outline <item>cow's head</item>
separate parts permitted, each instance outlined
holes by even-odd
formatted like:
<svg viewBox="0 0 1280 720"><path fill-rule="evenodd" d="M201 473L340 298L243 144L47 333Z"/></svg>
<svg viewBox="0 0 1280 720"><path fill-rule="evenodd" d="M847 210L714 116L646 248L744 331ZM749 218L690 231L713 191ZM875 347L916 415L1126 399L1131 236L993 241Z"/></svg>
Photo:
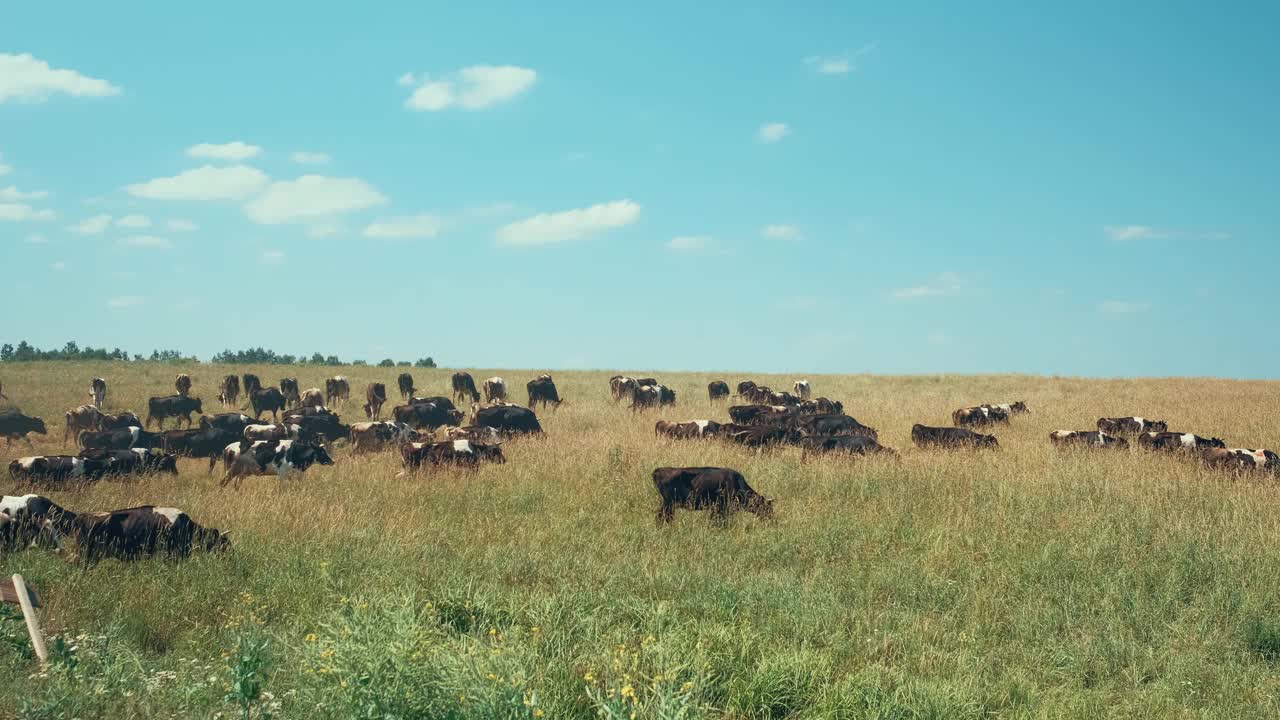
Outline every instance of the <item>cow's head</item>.
<svg viewBox="0 0 1280 720"><path fill-rule="evenodd" d="M751 497L746 507L747 510L755 514L762 519L768 520L773 518L775 513L774 508L773 499L757 494Z"/></svg>
<svg viewBox="0 0 1280 720"><path fill-rule="evenodd" d="M192 398L193 408L196 413L203 415L202 402L200 398Z"/></svg>
<svg viewBox="0 0 1280 720"><path fill-rule="evenodd" d="M1151 420L1147 421L1149 430L1155 432L1168 432L1168 425L1166 421L1160 420Z"/></svg>
<svg viewBox="0 0 1280 720"><path fill-rule="evenodd" d="M201 528L193 534L193 545L207 552L221 552L231 549L230 532L224 533L215 528Z"/></svg>
<svg viewBox="0 0 1280 720"><path fill-rule="evenodd" d="M1204 447L1213 448L1221 448L1225 449L1226 445L1224 441L1218 438L1209 438L1202 444Z"/></svg>
<svg viewBox="0 0 1280 720"><path fill-rule="evenodd" d="M44 435L47 434L47 428L42 418L28 418L27 429L28 432L33 432Z"/></svg>
<svg viewBox="0 0 1280 720"><path fill-rule="evenodd" d="M979 447L990 447L994 448L998 447L998 442L996 436L992 435L987 435L977 434L975 438L975 444Z"/></svg>
<svg viewBox="0 0 1280 720"><path fill-rule="evenodd" d="M464 417L464 413L456 409L446 411L451 425L460 425Z"/></svg>
<svg viewBox="0 0 1280 720"><path fill-rule="evenodd" d="M1014 413L1029 413L1029 410L1026 405L1024 401L1016 401L1010 405L1010 411Z"/></svg>
<svg viewBox="0 0 1280 720"><path fill-rule="evenodd" d="M332 458L328 453L324 445L316 445L311 448L311 457L314 463L322 465L333 465L334 462Z"/></svg>
<svg viewBox="0 0 1280 720"><path fill-rule="evenodd" d="M471 446L480 459L500 464L506 463L505 457L499 445L483 444L472 442Z"/></svg>
<svg viewBox="0 0 1280 720"><path fill-rule="evenodd" d="M161 454L155 463L154 467L156 472L162 472L169 473L174 475L178 475L177 460L176 454Z"/></svg>

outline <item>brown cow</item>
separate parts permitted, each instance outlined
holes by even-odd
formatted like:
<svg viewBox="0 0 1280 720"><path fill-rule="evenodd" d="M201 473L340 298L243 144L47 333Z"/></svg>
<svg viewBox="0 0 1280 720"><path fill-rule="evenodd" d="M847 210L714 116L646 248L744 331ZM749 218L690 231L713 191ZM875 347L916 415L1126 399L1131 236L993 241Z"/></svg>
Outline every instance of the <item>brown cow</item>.
<svg viewBox="0 0 1280 720"><path fill-rule="evenodd" d="M336 405L349 399L350 391L350 386L346 376L336 376L326 379L325 386L325 405Z"/></svg>
<svg viewBox="0 0 1280 720"><path fill-rule="evenodd" d="M102 428L103 415L96 406L85 404L65 413L65 419L66 427L64 433L64 444L71 438L77 437L81 431L95 431Z"/></svg>
<svg viewBox="0 0 1280 720"><path fill-rule="evenodd" d="M311 388L301 392L298 406L306 407L323 406L325 403L325 396L319 388Z"/></svg>
<svg viewBox="0 0 1280 720"><path fill-rule="evenodd" d="M375 382L368 384L366 391L366 402L363 408L366 416L372 419L379 419L382 405L386 402L386 389L383 383Z"/></svg>
<svg viewBox="0 0 1280 720"><path fill-rule="evenodd" d="M218 399L223 406L234 405L237 403L241 388L240 383L240 378L235 374L225 376L220 386Z"/></svg>

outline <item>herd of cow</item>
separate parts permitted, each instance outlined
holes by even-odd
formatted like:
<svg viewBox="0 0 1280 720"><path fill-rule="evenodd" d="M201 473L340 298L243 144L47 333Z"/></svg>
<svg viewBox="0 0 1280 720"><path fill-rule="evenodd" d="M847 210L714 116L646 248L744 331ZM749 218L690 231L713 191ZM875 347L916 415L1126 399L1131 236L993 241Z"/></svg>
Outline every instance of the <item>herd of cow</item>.
<svg viewBox="0 0 1280 720"><path fill-rule="evenodd" d="M219 485L237 487L246 475L276 475L281 481L314 465L333 465L330 449L339 441L349 442L353 454L396 448L406 472L428 465L478 466L482 462L506 462L500 445L507 436L543 433L533 407L558 407L563 403L550 374L529 380L527 408L507 401L506 381L496 376L482 382L483 398L470 374L460 371L451 377L452 396L417 397L412 375L402 372L397 383L403 404L393 407L388 421L381 418L387 395L384 383L368 383L363 407L366 421L344 424L335 410L350 400L350 384L343 375L327 379L324 387L301 390L296 378L282 378L278 387L264 386L255 374L225 376L219 387L218 402L234 410L205 416L200 398L191 396L192 380L185 373L175 378L175 395L149 398L145 421L130 411L103 413L108 384L100 377L90 382L90 403L66 411L64 443L76 440L78 454L21 457L8 464L11 477L18 483L91 482L105 477L150 473L177 473L178 457L208 458L210 474L221 460L225 471ZM175 557L187 556L193 547L214 550L230 546L227 534L200 526L179 509L144 506L106 512L73 513L39 495L4 496L0 504L0 545L10 548L75 536L87 562L106 553L125 559L160 553ZM679 439L717 438L752 448L793 445L807 453L897 454L878 442L878 432L844 413L843 403L823 397L813 398L809 382L800 380L786 393L744 380L735 389L745 403L728 407L729 422L702 419L679 422L657 420L654 434ZM1211 467L1280 472L1280 456L1269 450L1229 449L1221 439L1168 431L1167 423L1138 417L1098 418L1096 430L1050 432L1052 444L1115 449L1128 447L1127 435L1149 450L1196 450ZM670 521L675 508L708 509L720 517L739 507L765 517L772 516L772 501L755 492L740 473L730 468L656 468L652 476L660 498L659 521ZM1009 423L1013 415L1030 412L1024 402L963 407L952 414L953 427L912 426L912 442L922 448L996 448L997 437L970 429ZM632 411L675 405L677 394L654 378L611 377L610 387L615 403L629 398ZM10 442L48 432L44 420L12 410L0 412L0 433ZM730 385L718 380L707 385L712 404L731 398ZM466 426L455 402L471 402L471 423ZM168 418L183 428L164 430ZM243 390L248 403L235 411ZM191 413L202 415L194 428ZM260 421L269 411L272 423Z"/></svg>

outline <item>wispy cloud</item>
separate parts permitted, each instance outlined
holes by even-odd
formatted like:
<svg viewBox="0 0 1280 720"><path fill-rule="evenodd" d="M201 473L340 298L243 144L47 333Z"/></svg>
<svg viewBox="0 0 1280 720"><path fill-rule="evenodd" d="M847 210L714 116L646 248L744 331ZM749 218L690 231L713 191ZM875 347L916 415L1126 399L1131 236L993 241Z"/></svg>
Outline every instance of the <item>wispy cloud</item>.
<svg viewBox="0 0 1280 720"><path fill-rule="evenodd" d="M274 182L260 195L245 206L246 215L255 223L270 225L292 223L325 223L342 214L385 204L388 199L372 185L359 178L336 178L317 175L304 175L294 180Z"/></svg>
<svg viewBox="0 0 1280 720"><path fill-rule="evenodd" d="M77 233L87 235L94 235L102 233L110 224L112 219L111 215L103 214L90 217L83 220L79 223L67 229Z"/></svg>
<svg viewBox="0 0 1280 720"><path fill-rule="evenodd" d="M205 165L200 167L182 172L174 176L157 178L141 183L125 186L126 192L136 197L157 200L237 200L244 199L261 191L269 182L268 176L258 169L243 165L217 166Z"/></svg>
<svg viewBox="0 0 1280 720"><path fill-rule="evenodd" d="M138 214L132 214L120 218L116 220L116 225L120 227L138 229L150 227L151 221L147 216Z"/></svg>
<svg viewBox="0 0 1280 720"><path fill-rule="evenodd" d="M31 221L48 221L56 218L56 213L48 209L38 209L23 203L0 203L0 221L22 222Z"/></svg>
<svg viewBox="0 0 1280 720"><path fill-rule="evenodd" d="M167 230L179 232L190 232L195 231L199 228L195 223L184 219L171 219L166 224Z"/></svg>
<svg viewBox="0 0 1280 720"><path fill-rule="evenodd" d="M902 300L909 300L930 297L953 295L963 290L965 286L965 281L959 274L952 272L943 272L928 282L918 285L894 290L892 294L895 299Z"/></svg>
<svg viewBox="0 0 1280 720"><path fill-rule="evenodd" d="M397 239L420 238L430 238L436 236L442 228L444 223L438 216L426 214L382 219L369 224L363 231L364 236L370 238Z"/></svg>
<svg viewBox="0 0 1280 720"><path fill-rule="evenodd" d="M796 226L788 224L771 224L761 228L761 234L765 237L774 239L789 240L798 240L804 237L801 230Z"/></svg>
<svg viewBox="0 0 1280 720"><path fill-rule="evenodd" d="M1123 301L1110 300L1099 303L1098 308L1100 312L1112 314L1128 314L1145 312L1151 309L1151 304L1147 302Z"/></svg>
<svg viewBox="0 0 1280 720"><path fill-rule="evenodd" d="M677 236L670 239L665 245L666 249L673 252L690 253L699 253L704 251L710 246L712 239L708 236Z"/></svg>
<svg viewBox="0 0 1280 720"><path fill-rule="evenodd" d="M148 249L168 249L172 247L172 243L167 239L161 237L146 235L138 235L119 239L116 243L121 246Z"/></svg>
<svg viewBox="0 0 1280 720"><path fill-rule="evenodd" d="M415 88L405 103L406 107L418 111L436 112L456 106L468 110L484 109L513 99L531 88L536 81L537 73L532 69L509 65L500 66L476 65L463 68L455 73L436 78L424 74L420 77L408 72L397 80L400 85Z"/></svg>
<svg viewBox="0 0 1280 720"><path fill-rule="evenodd" d="M1143 225L1108 225L1103 228L1105 233L1113 240L1118 241L1153 239L1164 237L1164 233L1152 227Z"/></svg>
<svg viewBox="0 0 1280 720"><path fill-rule="evenodd" d="M53 68L45 61L36 58L29 54L0 54L0 104L10 101L34 103L43 102L53 95L62 94L78 97L100 97L118 95L121 90L107 81L86 76L74 70Z"/></svg>
<svg viewBox="0 0 1280 720"><path fill-rule="evenodd" d="M15 186L9 186L5 188L0 188L0 202L22 202L43 199L49 196L50 193L46 191L33 191L25 192L20 190Z"/></svg>
<svg viewBox="0 0 1280 720"><path fill-rule="evenodd" d="M847 52L830 56L812 55L805 58L805 63L811 67L816 73L828 75L842 75L859 69L859 59L875 50L876 44L868 44L851 53Z"/></svg>
<svg viewBox="0 0 1280 720"><path fill-rule="evenodd" d="M583 208L551 213L543 213L502 226L496 232L496 241L499 246L539 246L586 238L596 234L628 225L638 220L642 208L636 203L626 199Z"/></svg>
<svg viewBox="0 0 1280 720"><path fill-rule="evenodd" d="M207 159L240 162L256 157L261 153L262 147L239 141L234 141L220 144L202 143L187 148L186 153L190 158Z"/></svg>
<svg viewBox="0 0 1280 720"><path fill-rule="evenodd" d="M792 131L786 123L778 122L762 124L757 133L759 141L766 143L775 143L790 135Z"/></svg>

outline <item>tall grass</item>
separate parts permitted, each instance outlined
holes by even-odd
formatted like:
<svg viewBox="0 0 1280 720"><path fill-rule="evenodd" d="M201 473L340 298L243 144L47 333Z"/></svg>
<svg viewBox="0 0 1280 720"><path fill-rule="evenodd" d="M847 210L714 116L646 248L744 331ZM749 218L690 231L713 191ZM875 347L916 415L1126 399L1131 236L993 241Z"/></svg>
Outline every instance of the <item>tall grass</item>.
<svg viewBox="0 0 1280 720"><path fill-rule="evenodd" d="M548 437L507 443L508 464L469 471L427 471L401 479L395 453L357 457L338 449L335 467L314 468L282 488L274 478L249 478L240 492L219 488L202 461L182 461L181 475L43 491L68 508L92 511L152 502L184 508L200 522L233 531L234 551L178 563L105 561L88 568L36 549L0 557L0 573L21 572L44 595L43 621L54 634L55 660L43 672L33 663L13 615L0 621L0 713L26 717L551 718L782 718L1276 717L1280 710L1279 515L1274 481L1211 473L1188 459L1146 453L1057 451L1047 441L1050 430L1090 428L1099 415L1140 414L1237 445L1279 447L1280 384L1210 380L1099 381L1063 378L810 376L816 393L843 400L850 415L876 428L902 458L802 458L794 448L762 453L725 445L654 438L655 419L725 418L725 409L706 402L706 374L657 375L680 394L676 409L635 415L609 398L606 372L556 372L565 406L540 414ZM6 396L51 423L35 452L62 452L61 412L84 400L90 376L109 378L108 406L144 410L146 396L170 393L176 367L38 362L1 366ZM774 523L742 513L721 529L699 514L681 511L668 528L655 525L654 466L730 465L777 503ZM974 453L915 450L908 439L912 422L944 425L955 407L1021 399L1034 411L997 431L1000 451ZM330 368L197 367L195 392L212 412L218 376L252 369L270 383L287 373L318 387ZM366 381L393 383L397 369L347 368L354 396L342 414L353 421ZM450 371L413 369L421 393L445 394ZM476 371L477 380L500 373L521 401L524 381L541 371ZM790 386L788 378L756 376L774 387ZM3 460L32 452L14 445Z"/></svg>

